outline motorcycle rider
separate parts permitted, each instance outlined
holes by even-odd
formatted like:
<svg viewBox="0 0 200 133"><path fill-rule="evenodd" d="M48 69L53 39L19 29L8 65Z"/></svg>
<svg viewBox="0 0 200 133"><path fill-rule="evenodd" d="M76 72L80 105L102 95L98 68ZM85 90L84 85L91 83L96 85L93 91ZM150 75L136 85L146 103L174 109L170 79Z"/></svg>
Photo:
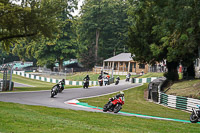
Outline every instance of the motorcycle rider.
<svg viewBox="0 0 200 133"><path fill-rule="evenodd" d="M118 75L116 79L119 80L120 80L119 76Z"/></svg>
<svg viewBox="0 0 200 133"><path fill-rule="evenodd" d="M87 84L87 86L89 86L89 82L90 78L88 74L83 80L85 80Z"/></svg>
<svg viewBox="0 0 200 133"><path fill-rule="evenodd" d="M98 80L101 80L103 78L101 74L100 74L98 78Z"/></svg>
<svg viewBox="0 0 200 133"><path fill-rule="evenodd" d="M126 81L128 81L129 82L131 75L129 72L126 76Z"/></svg>
<svg viewBox="0 0 200 133"><path fill-rule="evenodd" d="M113 97L108 100L114 101L112 100L117 99L121 98L121 99L124 103L125 99L124 96L124 92L122 91L120 91L120 93Z"/></svg>
<svg viewBox="0 0 200 133"><path fill-rule="evenodd" d="M64 90L65 80L66 79L63 79L60 81L61 85L61 89Z"/></svg>

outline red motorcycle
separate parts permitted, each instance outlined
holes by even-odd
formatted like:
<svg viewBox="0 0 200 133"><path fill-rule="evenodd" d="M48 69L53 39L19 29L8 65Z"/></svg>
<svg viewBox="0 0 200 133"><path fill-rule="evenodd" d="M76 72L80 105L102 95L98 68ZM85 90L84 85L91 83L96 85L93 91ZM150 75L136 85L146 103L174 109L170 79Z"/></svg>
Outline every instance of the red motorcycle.
<svg viewBox="0 0 200 133"><path fill-rule="evenodd" d="M118 113L122 108L123 103L124 105L124 100L123 102L121 98L117 98L119 99L113 99L115 100L109 99L109 102L108 103L104 105L103 111L105 112L110 111L111 112Z"/></svg>

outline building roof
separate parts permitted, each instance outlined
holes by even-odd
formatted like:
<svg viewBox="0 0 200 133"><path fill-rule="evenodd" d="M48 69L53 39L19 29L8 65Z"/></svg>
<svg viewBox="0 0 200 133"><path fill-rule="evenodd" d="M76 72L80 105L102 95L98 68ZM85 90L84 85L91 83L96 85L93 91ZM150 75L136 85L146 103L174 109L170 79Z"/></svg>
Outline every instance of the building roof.
<svg viewBox="0 0 200 133"><path fill-rule="evenodd" d="M110 58L109 58L103 61L106 61L104 62L113 61L128 61L126 62L133 60L131 54L132 53L122 53L120 54L119 54Z"/></svg>

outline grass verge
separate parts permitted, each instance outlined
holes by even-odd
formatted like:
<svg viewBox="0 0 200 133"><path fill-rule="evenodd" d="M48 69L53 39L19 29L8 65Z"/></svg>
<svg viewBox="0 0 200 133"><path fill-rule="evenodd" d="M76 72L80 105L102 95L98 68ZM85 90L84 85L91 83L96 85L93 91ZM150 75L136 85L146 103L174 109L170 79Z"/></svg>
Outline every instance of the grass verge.
<svg viewBox="0 0 200 133"><path fill-rule="evenodd" d="M146 132L151 133L157 133L159 132L164 133L175 132L182 133L195 132L199 132L200 129L199 124L193 124L176 122L155 120L151 119L145 119L134 117L115 115L104 113L98 113L81 111L67 110L63 109L53 108L38 106L33 106L9 103L0 102L0 116L1 120L0 125L0 132L5 133L9 132L22 133L47 133L45 132L52 133L83 133L103 133L107 132L112 133L118 132L129 133L142 133Z"/></svg>
<svg viewBox="0 0 200 133"><path fill-rule="evenodd" d="M193 80L184 80L174 83L166 93L168 94L187 97L193 98L200 99L200 79L195 79Z"/></svg>

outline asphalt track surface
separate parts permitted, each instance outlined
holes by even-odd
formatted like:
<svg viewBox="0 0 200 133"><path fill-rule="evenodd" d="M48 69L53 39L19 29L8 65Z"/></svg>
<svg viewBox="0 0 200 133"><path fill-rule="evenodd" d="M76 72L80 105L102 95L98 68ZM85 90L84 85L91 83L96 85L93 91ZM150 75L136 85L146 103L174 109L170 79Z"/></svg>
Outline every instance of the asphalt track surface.
<svg viewBox="0 0 200 133"><path fill-rule="evenodd" d="M53 98L50 97L50 90L46 91L18 92L4 92L0 93L0 101L7 102L17 103L31 105L35 105L51 107L68 109L79 110L91 111L96 112L101 112L98 110L90 109L86 108L82 108L67 104L64 102L74 99L78 99L88 97L92 97L100 95L103 95L124 90L142 85L140 84L132 84L128 82L119 81L121 82L117 85L112 84L107 86L93 86L86 89L80 88L65 89L62 93L59 93Z"/></svg>

